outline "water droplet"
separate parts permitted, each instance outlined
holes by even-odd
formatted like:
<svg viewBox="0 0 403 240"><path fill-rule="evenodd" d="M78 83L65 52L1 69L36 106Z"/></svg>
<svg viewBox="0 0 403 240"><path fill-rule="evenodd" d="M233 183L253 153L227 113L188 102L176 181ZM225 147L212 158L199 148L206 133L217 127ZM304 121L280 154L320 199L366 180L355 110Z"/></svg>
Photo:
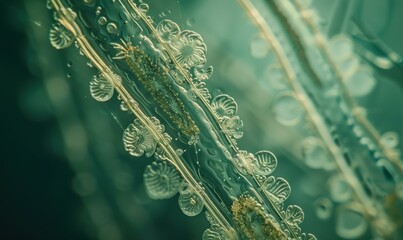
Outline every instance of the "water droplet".
<svg viewBox="0 0 403 240"><path fill-rule="evenodd" d="M72 67L72 62L70 60L67 64L67 67L70 68Z"/></svg>
<svg viewBox="0 0 403 240"><path fill-rule="evenodd" d="M96 15L100 15L102 10L102 7L98 6L96 9Z"/></svg>
<svg viewBox="0 0 403 240"><path fill-rule="evenodd" d="M256 36L258 37L254 37L251 41L251 46L250 44L251 49L251 53L253 57L257 58L261 58L265 57L268 53L270 49L270 45L269 44L265 39L260 36Z"/></svg>
<svg viewBox="0 0 403 240"><path fill-rule="evenodd" d="M282 94L274 99L273 101L272 110L276 120L281 124L285 125L286 126L293 126L299 123L303 117L304 115L304 110L301 106L297 99L291 94Z"/></svg>
<svg viewBox="0 0 403 240"><path fill-rule="evenodd" d="M116 24L114 23L108 23L106 28L109 33L113 34L117 34L118 32L118 28Z"/></svg>
<svg viewBox="0 0 403 240"><path fill-rule="evenodd" d="M333 207L333 203L327 198L321 198L317 200L316 199L314 206L315 204L315 212L318 218L323 219L323 220L327 219L332 215Z"/></svg>
<svg viewBox="0 0 403 240"><path fill-rule="evenodd" d="M362 213L352 207L342 207L338 212L336 223L336 233L341 237L348 239L352 239L357 238L363 235L367 229L367 223Z"/></svg>
<svg viewBox="0 0 403 240"><path fill-rule="evenodd" d="M55 23L52 27L49 34L49 37L51 45L57 49L63 49L68 47L72 44L74 40L74 36L72 33L59 23Z"/></svg>
<svg viewBox="0 0 403 240"><path fill-rule="evenodd" d="M103 16L98 19L98 24L102 26L106 24L107 22L107 18Z"/></svg>
<svg viewBox="0 0 403 240"><path fill-rule="evenodd" d="M375 88L376 82L376 81L373 75L369 69L362 68L356 71L356 72L346 79L346 84L347 88L353 96L358 97L362 97L368 94Z"/></svg>

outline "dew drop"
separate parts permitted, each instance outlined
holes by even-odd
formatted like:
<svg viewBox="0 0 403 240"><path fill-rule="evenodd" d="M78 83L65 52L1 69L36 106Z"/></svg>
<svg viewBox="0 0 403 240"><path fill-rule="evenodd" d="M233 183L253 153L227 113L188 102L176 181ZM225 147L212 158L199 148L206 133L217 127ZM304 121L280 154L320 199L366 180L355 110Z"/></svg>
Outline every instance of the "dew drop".
<svg viewBox="0 0 403 240"><path fill-rule="evenodd" d="M331 201L327 198L321 198L317 200L316 199L314 206L315 204L315 212L318 218L322 219L324 220L329 218L332 214L333 209L333 205Z"/></svg>
<svg viewBox="0 0 403 240"><path fill-rule="evenodd" d="M114 23L108 23L106 28L109 33L113 34L117 34L118 32L118 28L116 24Z"/></svg>
<svg viewBox="0 0 403 240"><path fill-rule="evenodd" d="M67 67L70 68L72 67L72 62L70 60L67 64Z"/></svg>
<svg viewBox="0 0 403 240"><path fill-rule="evenodd" d="M96 15L100 15L102 10L102 9L99 5L96 9Z"/></svg>
<svg viewBox="0 0 403 240"><path fill-rule="evenodd" d="M298 124L303 117L304 113L304 111L300 104L295 97L291 94L283 94L276 98L273 103L272 110L276 120L281 124L285 125L286 126L293 126L297 124Z"/></svg>
<svg viewBox="0 0 403 240"><path fill-rule="evenodd" d="M363 235L367 229L367 223L362 213L356 210L351 207L342 207L338 212L336 223L336 233L341 237L348 239L352 239L357 238Z"/></svg>

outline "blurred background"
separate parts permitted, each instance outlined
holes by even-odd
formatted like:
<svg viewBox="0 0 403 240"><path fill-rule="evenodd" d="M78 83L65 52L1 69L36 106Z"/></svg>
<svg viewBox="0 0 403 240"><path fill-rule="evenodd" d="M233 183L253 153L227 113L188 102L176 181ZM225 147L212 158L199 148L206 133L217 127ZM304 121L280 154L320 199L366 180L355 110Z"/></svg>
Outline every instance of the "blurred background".
<svg viewBox="0 0 403 240"><path fill-rule="evenodd" d="M86 60L74 49L58 51L49 46L48 35L51 17L44 1L16 0L0 3L2 11L0 24L2 25L0 65L2 86L0 90L2 108L0 174L0 239L145 239L149 240L166 239L199 239L208 225L203 214L192 218L184 216L178 206L176 197L169 200L159 201L148 199L142 184L142 175L148 159L132 159L124 152L121 140L122 126L126 119L120 114L118 100L106 105L95 102L89 95L88 84L93 70L82 67L87 65ZM329 194L327 181L331 177L325 170L309 167L299 160L301 154L299 148L293 145L292 139L299 134L295 129L277 123L270 105L276 95L258 82L265 77L265 64L261 61L269 51L262 46L257 34L238 4L228 0L212 1L155 1L148 1L151 13L156 21L166 17L179 23L182 29L192 29L202 35L208 47L208 61L215 69L214 76L208 83L209 88L218 89L233 96L239 104L241 118L244 122L245 137L240 141L240 145L251 152L266 149L272 150L280 161L276 175L283 177L289 181L293 191L288 202L301 205L307 215L302 227L315 234L320 239L344 239L336 233L337 220L334 216L338 205L333 203ZM401 137L403 133L402 116L403 98L402 90L403 72L401 63L391 61L392 67L382 68L366 57L369 52L387 56L377 44L381 43L398 56L403 55L403 34L401 27L403 20L403 2L398 0L377 1L313 0L313 4L322 18L322 23L329 37L342 33L352 36L361 55L375 71L379 84L376 90L360 102L370 110L377 127L383 131L394 131ZM368 239L371 231L366 228L364 233L354 239ZM353 18L362 22L361 29L351 23ZM268 98L267 102L261 103L262 98ZM403 149L400 142L398 148Z"/></svg>

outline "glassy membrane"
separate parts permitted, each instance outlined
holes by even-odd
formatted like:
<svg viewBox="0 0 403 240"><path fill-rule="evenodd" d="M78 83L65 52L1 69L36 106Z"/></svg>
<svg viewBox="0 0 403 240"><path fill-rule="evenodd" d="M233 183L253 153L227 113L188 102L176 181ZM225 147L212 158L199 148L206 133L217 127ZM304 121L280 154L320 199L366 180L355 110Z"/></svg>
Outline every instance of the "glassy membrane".
<svg viewBox="0 0 403 240"><path fill-rule="evenodd" d="M25 1L27 14L42 26L29 25L32 48L36 48L42 80L60 126L65 152L76 175L71 186L84 202L86 219L87 235L97 239L183 239L270 239L403 239L403 164L401 155L403 127L403 53L401 28L403 3L397 0L375 1L321 0L196 0L188 1L154 0L144 1L122 0L49 0L45 3ZM154 201L171 198L175 200Z"/></svg>

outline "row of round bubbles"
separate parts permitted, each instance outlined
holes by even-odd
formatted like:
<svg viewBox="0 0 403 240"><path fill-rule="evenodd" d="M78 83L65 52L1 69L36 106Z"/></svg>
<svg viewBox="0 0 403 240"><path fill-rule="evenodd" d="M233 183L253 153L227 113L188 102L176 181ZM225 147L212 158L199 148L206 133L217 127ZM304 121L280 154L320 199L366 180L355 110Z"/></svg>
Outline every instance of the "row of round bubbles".
<svg viewBox="0 0 403 240"><path fill-rule="evenodd" d="M49 35L50 42L53 47L57 49L64 49L68 47L73 43L74 39L74 35L67 29L62 25L60 23L56 23L54 24L53 24L50 30Z"/></svg>
<svg viewBox="0 0 403 240"><path fill-rule="evenodd" d="M335 163L334 163L332 158L328 151L325 147L321 140L315 137L306 137L301 143L301 147L303 159L306 165L314 169L320 169L331 170L335 168Z"/></svg>
<svg viewBox="0 0 403 240"><path fill-rule="evenodd" d="M143 175L146 191L150 198L155 199L166 199L170 198L176 194L180 185L182 181L178 172L173 166L169 164L165 161L154 161L152 164L147 166Z"/></svg>
<svg viewBox="0 0 403 240"><path fill-rule="evenodd" d="M280 124L287 126L294 126L301 122L305 112L301 104L292 93L283 93L273 99L272 106L272 111L275 118Z"/></svg>
<svg viewBox="0 0 403 240"><path fill-rule="evenodd" d="M112 97L114 92L114 88L112 84L101 74L97 75L94 75L91 81L90 82L90 93L93 98L98 101L103 102L108 101Z"/></svg>
<svg viewBox="0 0 403 240"><path fill-rule="evenodd" d="M293 205L289 205L286 210L285 215L285 220L288 224L293 225L298 225L302 223L304 218L304 214L302 210L299 206Z"/></svg>
<svg viewBox="0 0 403 240"><path fill-rule="evenodd" d="M336 227L336 233L341 237L347 239L352 239L357 238L363 235L367 231L368 224L362 212L355 207L357 206L349 205L344 205L339 208L337 212Z"/></svg>
<svg viewBox="0 0 403 240"><path fill-rule="evenodd" d="M126 152L127 150L132 156L139 157L145 154L148 158L155 152L157 144L153 136L147 129L147 128L142 125L138 119L135 119L134 122L129 125L125 130L123 134L123 141Z"/></svg>
<svg viewBox="0 0 403 240"><path fill-rule="evenodd" d="M285 179L278 177L280 178L276 178L273 176L271 176L267 178L263 184L263 186L264 190L268 191L269 194L272 200L273 201L279 204L285 201L289 196L291 192L291 188L287 181Z"/></svg>
<svg viewBox="0 0 403 240"><path fill-rule="evenodd" d="M178 203L180 208L185 215L190 216L195 216L199 214L202 210L204 205L203 204L202 200L200 198L186 183L181 183L183 184L179 187L179 191L180 195L178 199Z"/></svg>

